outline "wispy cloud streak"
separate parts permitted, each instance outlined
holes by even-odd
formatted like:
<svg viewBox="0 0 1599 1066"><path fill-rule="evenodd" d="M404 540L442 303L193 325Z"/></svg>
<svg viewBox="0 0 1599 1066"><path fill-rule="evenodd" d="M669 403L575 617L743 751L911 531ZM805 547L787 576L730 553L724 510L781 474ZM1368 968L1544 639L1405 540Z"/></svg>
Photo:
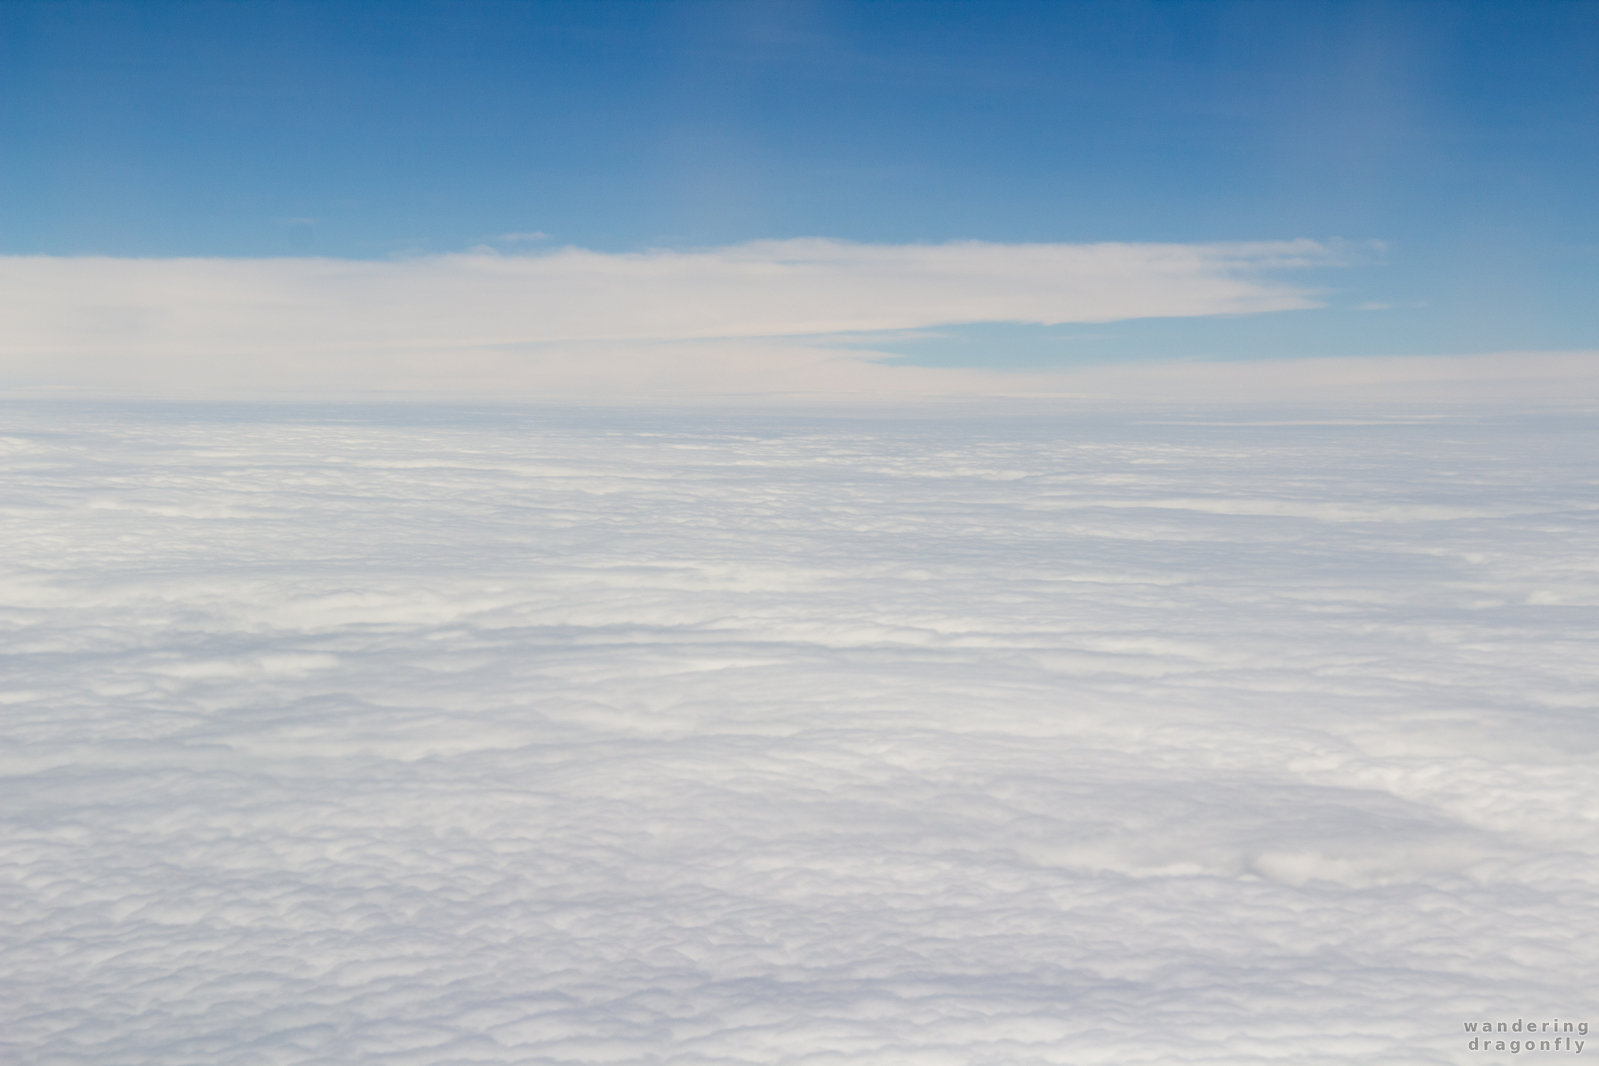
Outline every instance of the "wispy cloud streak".
<svg viewBox="0 0 1599 1066"><path fill-rule="evenodd" d="M1217 244L1000 244L976 242L887 246L809 239L759 242L717 249L610 254L569 248L538 255L497 255L486 251L385 262L314 259L149 259L14 257L0 259L0 309L9 325L0 344L0 364L12 384L189 379L262 385L362 380L378 388L450 383L461 373L451 356L492 351L540 362L530 347L585 345L584 362L600 356L632 375L661 367L682 369L697 356L668 345L745 344L733 355L710 356L719 376L746 375L754 385L776 363L770 342L833 333L865 333L977 322L1058 323L1273 312L1316 306L1314 293L1267 275L1337 261L1337 250L1313 241ZM814 373L851 356L806 345L804 359ZM326 365L328 359L378 360L343 369Z"/></svg>

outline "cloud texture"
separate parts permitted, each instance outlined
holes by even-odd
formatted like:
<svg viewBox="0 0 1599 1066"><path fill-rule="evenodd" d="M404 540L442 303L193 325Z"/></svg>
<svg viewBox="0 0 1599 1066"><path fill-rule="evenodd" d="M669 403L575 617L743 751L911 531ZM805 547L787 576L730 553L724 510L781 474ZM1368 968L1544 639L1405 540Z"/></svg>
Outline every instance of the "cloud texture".
<svg viewBox="0 0 1599 1066"><path fill-rule="evenodd" d="M1467 1050L1464 1020L1544 1016L1599 1022L1599 782L1597 440L1591 420L1438 420L1357 424L1141 424L1123 419L889 420L415 411L185 412L60 407L5 411L4 700L0 1036L14 1061L85 1064L846 1063L1457 1063L1489 1061Z"/></svg>
<svg viewBox="0 0 1599 1066"><path fill-rule="evenodd" d="M0 258L0 369L11 387L72 385L138 391L241 389L479 391L615 391L821 392L881 389L886 377L858 354L793 342L793 338L984 322L1065 323L1152 317L1258 313L1316 306L1308 291L1264 278L1273 272L1336 261L1334 250L1312 241L1200 245L952 243L888 247L809 239L761 242L703 251L605 254L570 248L540 255L459 254L390 262L313 259L222 259ZM900 370L898 382L913 391L954 375Z"/></svg>

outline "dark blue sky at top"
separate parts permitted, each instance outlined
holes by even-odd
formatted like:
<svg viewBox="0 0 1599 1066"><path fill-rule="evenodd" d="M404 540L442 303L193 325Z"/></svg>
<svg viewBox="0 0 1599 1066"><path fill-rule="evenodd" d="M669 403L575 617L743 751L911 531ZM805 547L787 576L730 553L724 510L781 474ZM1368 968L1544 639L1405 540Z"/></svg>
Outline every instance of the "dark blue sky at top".
<svg viewBox="0 0 1599 1066"><path fill-rule="evenodd" d="M1593 287L1599 276L1599 2L1163 3L405 3L35 3L0 0L0 254L313 255L371 258L459 250L515 232L603 250L714 245L760 238L827 236L864 241L1195 241L1312 238L1387 242L1387 252L1310 279L1329 287L1330 310L1215 327L1210 344L1356 351L1595 346L1599 339ZM1179 324L1135 325L1156 345Z"/></svg>

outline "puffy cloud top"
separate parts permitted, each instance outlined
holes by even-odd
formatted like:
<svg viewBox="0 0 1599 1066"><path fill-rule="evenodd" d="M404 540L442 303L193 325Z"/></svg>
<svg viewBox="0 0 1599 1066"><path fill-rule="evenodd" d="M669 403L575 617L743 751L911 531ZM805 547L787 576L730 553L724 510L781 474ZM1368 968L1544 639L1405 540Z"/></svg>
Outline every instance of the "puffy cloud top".
<svg viewBox="0 0 1599 1066"><path fill-rule="evenodd" d="M1476 1062L1467 1021L1599 1022L1599 841L1596 470L1599 442L1582 419L1206 424L1075 418L943 420L344 410L329 416L61 408L6 411L0 752L1 1042L15 1062L445 1066L462 1063L848 1064L986 1062L1173 1064Z"/></svg>

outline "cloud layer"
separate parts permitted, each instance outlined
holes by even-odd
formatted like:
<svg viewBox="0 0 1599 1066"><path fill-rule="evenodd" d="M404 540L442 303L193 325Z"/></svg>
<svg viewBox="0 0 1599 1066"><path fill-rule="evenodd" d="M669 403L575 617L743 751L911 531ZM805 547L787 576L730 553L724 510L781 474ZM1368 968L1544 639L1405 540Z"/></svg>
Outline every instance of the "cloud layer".
<svg viewBox="0 0 1599 1066"><path fill-rule="evenodd" d="M0 258L0 365L9 386L102 386L113 389L461 390L491 393L507 385L530 392L623 387L638 379L701 392L714 380L727 392L874 390L893 380L912 391L961 376L903 369L887 379L859 353L793 342L793 338L984 322L1063 323L1150 317L1261 313L1316 306L1307 290L1266 278L1276 272L1337 261L1335 250L1312 241L1200 245L959 243L878 247L826 240L788 240L698 251L604 254L571 248L540 255L460 254L391 262L308 259L216 259Z"/></svg>
<svg viewBox="0 0 1599 1066"><path fill-rule="evenodd" d="M466 1063L847 1064L983 1062L1173 1064L1473 1063L1464 1021L1550 1017L1599 1023L1599 803L1598 508L1594 425L1575 419L1221 425L1059 417L947 420L351 410L307 414L12 407L6 410L0 754L1 1039L15 1062L437 1066Z"/></svg>

